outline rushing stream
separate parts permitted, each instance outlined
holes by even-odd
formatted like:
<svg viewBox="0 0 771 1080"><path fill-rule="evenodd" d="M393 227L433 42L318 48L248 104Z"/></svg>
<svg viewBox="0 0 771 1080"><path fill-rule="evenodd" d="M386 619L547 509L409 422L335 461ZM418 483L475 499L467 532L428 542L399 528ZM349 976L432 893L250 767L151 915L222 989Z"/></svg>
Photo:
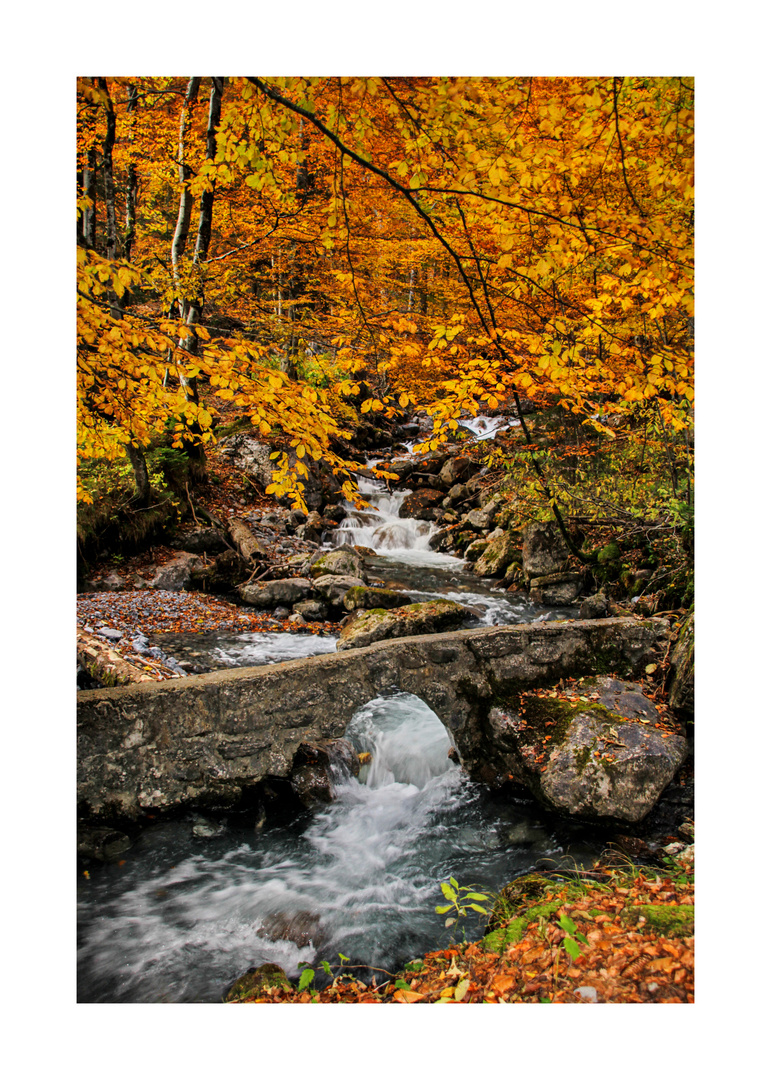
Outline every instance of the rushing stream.
<svg viewBox="0 0 771 1080"><path fill-rule="evenodd" d="M249 968L271 960L296 977L300 962L336 961L340 952L357 964L392 970L450 937L434 907L442 901L439 885L453 875L461 884L495 890L544 859L552 865L575 865L599 853L599 847L567 825L546 824L529 803L504 802L473 782L448 757L451 741L441 721L419 698L401 693L371 701L353 717L346 733L358 750L373 755L359 777L338 776L335 802L323 809L265 825L225 817L204 821L196 816L147 828L120 860L79 876L79 1002L174 1002L219 1001L226 986ZM478 622L489 625L568 616L515 598L466 572L460 559L428 549L433 524L397 517L406 493L390 494L379 481L361 480L362 493L372 506L363 512L350 508L331 544L362 544L378 553L367 561L369 574L408 594L409 602L447 596L473 609ZM195 635L209 666L264 664L335 649L335 638L284 634ZM481 925L470 925L466 933L478 937Z"/></svg>

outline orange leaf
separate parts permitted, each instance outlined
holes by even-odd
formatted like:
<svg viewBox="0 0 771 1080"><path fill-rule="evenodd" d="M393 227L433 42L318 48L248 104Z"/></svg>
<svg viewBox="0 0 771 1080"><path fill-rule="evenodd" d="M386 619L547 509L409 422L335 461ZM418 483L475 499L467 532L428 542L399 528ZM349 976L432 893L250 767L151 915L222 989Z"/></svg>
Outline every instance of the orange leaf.
<svg viewBox="0 0 771 1080"><path fill-rule="evenodd" d="M501 995L510 989L515 984L516 980L514 976L502 975L498 975L491 981L491 988L497 995Z"/></svg>

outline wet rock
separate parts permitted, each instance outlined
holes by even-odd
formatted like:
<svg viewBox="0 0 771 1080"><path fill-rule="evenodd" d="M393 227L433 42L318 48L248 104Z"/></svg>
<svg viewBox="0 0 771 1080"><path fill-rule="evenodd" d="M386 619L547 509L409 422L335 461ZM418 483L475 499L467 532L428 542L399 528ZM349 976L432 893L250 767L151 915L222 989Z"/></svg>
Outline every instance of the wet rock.
<svg viewBox="0 0 771 1080"><path fill-rule="evenodd" d="M467 484L456 484L449 489L447 497L451 505L453 505L469 497L469 490Z"/></svg>
<svg viewBox="0 0 771 1080"><path fill-rule="evenodd" d="M248 998L262 996L268 988L277 986L291 991L292 986L283 969L278 965L271 963L267 963L257 968L251 968L243 975L238 978L227 990L223 996L224 1002L238 1002Z"/></svg>
<svg viewBox="0 0 771 1080"><path fill-rule="evenodd" d="M290 604L310 598L312 594L312 588L311 581L306 578L290 578L262 583L241 586L238 591L243 603L265 610L270 610L280 604Z"/></svg>
<svg viewBox="0 0 771 1080"><path fill-rule="evenodd" d="M300 615L305 621L326 621L328 614L327 606L323 603L317 600L309 600L299 602L293 605L293 612Z"/></svg>
<svg viewBox="0 0 771 1080"><path fill-rule="evenodd" d="M347 611L352 612L358 609L369 610L377 608L392 609L403 605L405 598L404 592L383 588L355 586L346 593L343 599L343 605Z"/></svg>
<svg viewBox="0 0 771 1080"><path fill-rule="evenodd" d="M337 648L341 650L359 648L385 639L435 633L456 629L461 626L467 616L467 610L461 605L449 600L439 600L405 606L388 611L375 609L369 612L358 612L342 628Z"/></svg>
<svg viewBox="0 0 771 1080"><path fill-rule="evenodd" d="M476 467L474 461L466 455L459 455L449 459L442 467L439 473L439 479L443 486L448 490L460 484L469 479Z"/></svg>
<svg viewBox="0 0 771 1080"><path fill-rule="evenodd" d="M429 474L438 475L447 460L450 456L449 452L433 451L427 455L419 459L415 462L414 471L424 474Z"/></svg>
<svg viewBox="0 0 771 1080"><path fill-rule="evenodd" d="M258 935L274 941L284 940L291 941L299 947L314 945L319 948L324 939L320 918L317 914L306 911L291 913L281 912L266 916L261 927L257 930Z"/></svg>
<svg viewBox="0 0 771 1080"><path fill-rule="evenodd" d="M502 535L492 538L483 553L474 566L474 573L479 576L486 577L503 575L506 569L511 563L516 553L516 549L511 536L508 532L503 532Z"/></svg>
<svg viewBox="0 0 771 1080"><path fill-rule="evenodd" d="M345 595L353 588L366 586L365 580L359 577L339 574L325 575L316 579L313 584L316 592L321 599L333 607L342 608Z"/></svg>
<svg viewBox="0 0 771 1080"><path fill-rule="evenodd" d="M485 538L481 538L472 542L465 548L464 557L467 562L476 563L483 555L488 547L489 541Z"/></svg>
<svg viewBox="0 0 771 1080"><path fill-rule="evenodd" d="M384 467L390 472L395 473L398 477L400 482L405 481L414 471L415 465L413 460L395 460L388 463L384 463Z"/></svg>
<svg viewBox="0 0 771 1080"><path fill-rule="evenodd" d="M366 580L364 559L351 545L342 545L334 550L323 554L314 561L310 568L310 577L316 579L329 575L353 576L362 580Z"/></svg>
<svg viewBox="0 0 771 1080"><path fill-rule="evenodd" d="M323 740L317 743L302 743L296 753L290 780L293 791L305 806L309 807L319 802L330 803L335 800L335 785L347 775L358 776L360 767L359 758L352 744L346 739Z"/></svg>
<svg viewBox="0 0 771 1080"><path fill-rule="evenodd" d="M491 500L480 509L475 509L466 514L463 520L470 527L478 531L486 532L490 530L493 524L498 508L499 503L495 500Z"/></svg>
<svg viewBox="0 0 771 1080"><path fill-rule="evenodd" d="M338 525L347 517L347 510L342 505L327 505L323 511L323 518L329 523L333 525Z"/></svg>
<svg viewBox="0 0 771 1080"><path fill-rule="evenodd" d="M116 642L121 640L124 636L122 631L105 627L97 627L95 633L104 638L110 641Z"/></svg>
<svg viewBox="0 0 771 1080"><path fill-rule="evenodd" d="M523 570L528 579L552 574L563 569L569 554L564 541L556 525L552 523L534 523L525 527L523 534Z"/></svg>
<svg viewBox="0 0 771 1080"><path fill-rule="evenodd" d="M200 839L205 839L217 837L223 835L226 831L226 826L222 824L203 818L198 818L194 824L192 830L193 837Z"/></svg>
<svg viewBox="0 0 771 1080"><path fill-rule="evenodd" d="M457 530L451 526L434 533L429 539L428 544L430 550L446 553L453 551L455 546L455 538L457 535Z"/></svg>
<svg viewBox="0 0 771 1080"><path fill-rule="evenodd" d="M103 862L111 861L131 847L131 840L127 835L114 829L102 827L79 825L77 831L77 852L80 857L89 858Z"/></svg>
<svg viewBox="0 0 771 1080"><path fill-rule="evenodd" d="M637 684L607 676L597 676L596 678L584 680L583 687L584 693L596 693L599 704L613 712L632 719L647 719L655 722L658 721L658 713L654 704L643 692L641 687Z"/></svg>
<svg viewBox="0 0 771 1080"><path fill-rule="evenodd" d="M580 594L583 584L582 576L577 573L559 572L530 579L530 599L534 602L554 606L571 604Z"/></svg>
<svg viewBox="0 0 771 1080"><path fill-rule="evenodd" d="M426 487L421 487L406 497L399 510L399 516L403 518L416 518L420 520L434 520L433 509L438 508L444 499L444 491Z"/></svg>

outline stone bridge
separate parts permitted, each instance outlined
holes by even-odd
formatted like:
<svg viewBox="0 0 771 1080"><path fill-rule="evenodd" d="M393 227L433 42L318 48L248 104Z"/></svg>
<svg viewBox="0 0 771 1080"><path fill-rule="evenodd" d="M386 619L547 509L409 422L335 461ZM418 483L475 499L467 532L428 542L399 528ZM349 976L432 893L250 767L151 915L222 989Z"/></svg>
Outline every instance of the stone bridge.
<svg viewBox="0 0 771 1080"><path fill-rule="evenodd" d="M490 753L488 711L527 687L552 684L563 677L611 673L624 677L639 674L648 662L660 660L669 642L669 622L664 619L615 618L589 621L567 621L485 628L385 641L363 648L260 667L223 671L160 683L145 683L78 693L78 801L81 814L136 818L143 814L189 806L222 808L243 804L265 779L289 777L299 744L342 736L354 712L375 697L401 691L417 695L433 709L447 727L464 766L472 775L485 779L485 766Z"/></svg>

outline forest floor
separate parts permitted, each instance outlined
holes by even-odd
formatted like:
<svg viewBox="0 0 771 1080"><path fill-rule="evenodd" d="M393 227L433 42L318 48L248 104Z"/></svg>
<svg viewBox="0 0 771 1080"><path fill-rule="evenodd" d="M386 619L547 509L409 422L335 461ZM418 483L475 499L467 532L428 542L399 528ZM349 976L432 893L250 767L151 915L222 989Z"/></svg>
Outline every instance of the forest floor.
<svg viewBox="0 0 771 1080"><path fill-rule="evenodd" d="M687 868L674 864L667 870L638 867L605 871L604 880L554 880L543 889L537 903L512 914L482 940L430 952L385 982L365 984L347 967L327 988L315 990L312 984L301 991L283 984L232 993L228 1000L248 1003L692 1003L694 999L694 881L692 860Z"/></svg>

